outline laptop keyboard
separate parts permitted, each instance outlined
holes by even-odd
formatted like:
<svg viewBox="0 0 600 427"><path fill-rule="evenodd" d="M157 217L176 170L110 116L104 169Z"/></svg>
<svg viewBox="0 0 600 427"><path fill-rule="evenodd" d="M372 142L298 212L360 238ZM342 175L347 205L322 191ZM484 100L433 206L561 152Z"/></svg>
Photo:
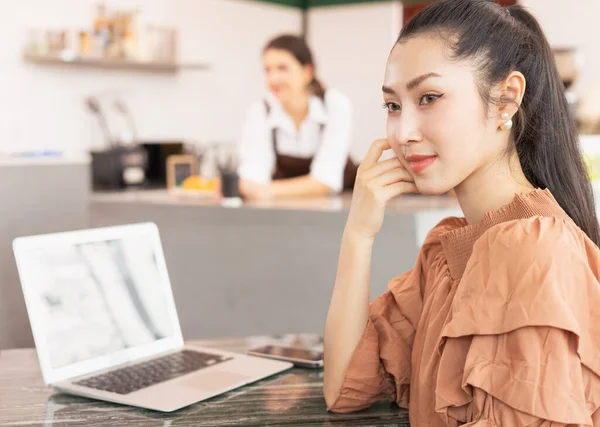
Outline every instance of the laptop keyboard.
<svg viewBox="0 0 600 427"><path fill-rule="evenodd" d="M81 380L73 383L81 386L121 394L126 394L169 380L230 360L230 357L187 350L178 352L133 365Z"/></svg>

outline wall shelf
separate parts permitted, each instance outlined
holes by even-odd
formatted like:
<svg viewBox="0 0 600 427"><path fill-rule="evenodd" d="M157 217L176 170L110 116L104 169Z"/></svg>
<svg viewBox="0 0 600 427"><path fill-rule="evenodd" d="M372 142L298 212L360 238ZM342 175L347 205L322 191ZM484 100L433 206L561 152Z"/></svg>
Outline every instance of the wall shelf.
<svg viewBox="0 0 600 427"><path fill-rule="evenodd" d="M23 57L25 62L38 65L49 66L56 66L103 69L135 71L157 73L176 73L181 70L207 70L211 68L208 64L196 63L181 63L165 61L138 61L126 59L98 58L85 58L77 57L69 58L58 55L45 55L25 53Z"/></svg>

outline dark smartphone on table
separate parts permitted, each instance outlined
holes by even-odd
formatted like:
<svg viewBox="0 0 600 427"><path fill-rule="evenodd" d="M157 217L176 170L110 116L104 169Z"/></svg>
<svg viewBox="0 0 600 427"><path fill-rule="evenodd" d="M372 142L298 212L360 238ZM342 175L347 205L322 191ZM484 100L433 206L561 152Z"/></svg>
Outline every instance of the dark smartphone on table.
<svg viewBox="0 0 600 427"><path fill-rule="evenodd" d="M247 353L251 355L279 360L292 362L296 366L306 368L323 368L323 353L322 351L293 347L289 347L278 345L267 345L251 349Z"/></svg>

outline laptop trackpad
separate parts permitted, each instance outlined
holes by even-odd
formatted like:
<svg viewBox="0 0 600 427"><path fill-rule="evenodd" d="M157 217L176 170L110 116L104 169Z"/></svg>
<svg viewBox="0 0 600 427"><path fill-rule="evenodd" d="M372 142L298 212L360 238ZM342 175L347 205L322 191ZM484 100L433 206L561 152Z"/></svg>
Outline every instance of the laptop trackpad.
<svg viewBox="0 0 600 427"><path fill-rule="evenodd" d="M236 373L216 370L190 376L190 378L184 379L178 384L197 389L201 389L211 391L216 390L220 390L232 387L239 384L245 384L252 377Z"/></svg>

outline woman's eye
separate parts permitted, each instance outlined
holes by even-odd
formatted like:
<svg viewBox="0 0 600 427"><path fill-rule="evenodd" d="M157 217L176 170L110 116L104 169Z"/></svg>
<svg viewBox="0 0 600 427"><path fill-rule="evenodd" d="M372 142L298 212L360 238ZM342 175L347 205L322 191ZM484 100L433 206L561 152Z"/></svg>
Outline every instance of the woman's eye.
<svg viewBox="0 0 600 427"><path fill-rule="evenodd" d="M401 106L399 104L392 102L387 102L383 104L383 108L387 110L388 113L393 113L397 112L401 110Z"/></svg>
<svg viewBox="0 0 600 427"><path fill-rule="evenodd" d="M436 101L444 95L430 94L425 94L427 95L423 95L420 100L420 105L428 105Z"/></svg>

